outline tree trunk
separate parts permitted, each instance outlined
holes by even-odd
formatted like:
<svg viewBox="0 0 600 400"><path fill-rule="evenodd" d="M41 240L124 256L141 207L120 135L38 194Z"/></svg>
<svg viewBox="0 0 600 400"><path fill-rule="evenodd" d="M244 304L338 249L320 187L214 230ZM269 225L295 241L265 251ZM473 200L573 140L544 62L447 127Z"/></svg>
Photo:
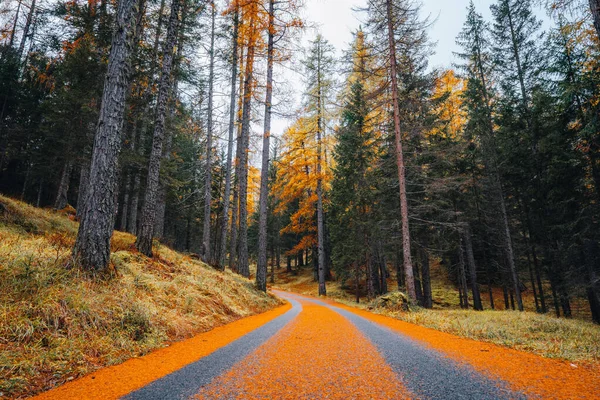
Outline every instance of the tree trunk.
<svg viewBox="0 0 600 400"><path fill-rule="evenodd" d="M478 285L476 267L473 250L472 243L472 235L470 227L468 222L465 229L463 232L465 247L467 258L467 262L472 289L473 301L474 305L474 309L479 311L483 310L480 293Z"/></svg>
<svg viewBox="0 0 600 400"><path fill-rule="evenodd" d="M36 207L38 207L38 209L41 205L41 201L43 186L43 178L41 178L39 183L36 202Z"/></svg>
<svg viewBox="0 0 600 400"><path fill-rule="evenodd" d="M214 1L210 1L211 11L211 34L209 56L210 60L209 65L209 77L207 123L207 139L206 162L206 171L204 193L204 211L203 232L202 245L203 261L210 264L211 256L210 236L211 220L212 196L212 161L213 117L213 98L214 76L214 54L215 32L216 9Z"/></svg>
<svg viewBox="0 0 600 400"><path fill-rule="evenodd" d="M317 87L318 92L317 96L318 106L317 131L317 165L316 169L317 175L317 234L318 256L318 270L319 292L319 296L326 296L325 270L324 227L323 202L322 174L322 143L323 129L322 86L321 77L322 73L320 40L318 46Z"/></svg>
<svg viewBox="0 0 600 400"><path fill-rule="evenodd" d="M267 52L267 74L264 127L262 157L261 178L259 208L259 227L258 250L258 257L256 281L257 288L262 291L266 291L267 255L268 237L267 226L268 222L269 168L271 125L273 81L274 47L274 40L275 30L274 23L275 19L274 12L274 8L275 0L269 0L269 7L268 45Z"/></svg>
<svg viewBox="0 0 600 400"><path fill-rule="evenodd" d="M600 38L600 0L589 0L590 10L592 14L593 18L594 26L599 40Z"/></svg>
<svg viewBox="0 0 600 400"><path fill-rule="evenodd" d="M423 306L426 308L431 309L433 305L432 304L432 292L431 287L430 266L430 262L428 250L424 248L421 255L422 263L422 270L423 296Z"/></svg>
<svg viewBox="0 0 600 400"><path fill-rule="evenodd" d="M227 249L227 235L229 219L230 198L231 194L232 168L236 107L236 87L238 76L238 47L239 25L239 11L237 7L235 9L233 22L232 53L231 87L229 117L228 140L226 170L224 199L220 246L218 258L220 270L225 270L226 255Z"/></svg>
<svg viewBox="0 0 600 400"><path fill-rule="evenodd" d="M256 42L256 37L253 31L257 22L253 13L249 25L249 39L247 49L244 83L243 112L242 119L242 143L240 165L239 188L239 240L238 263L238 273L245 277L250 277L249 265L248 244L248 213L247 204L249 139L251 119L251 106L253 91L252 85L253 79L253 73Z"/></svg>
<svg viewBox="0 0 600 400"><path fill-rule="evenodd" d="M18 4L14 19L13 24L11 31L9 43L8 47L12 49L14 42L16 34L16 30L18 22L20 11L20 9L22 5L22 0L18 0Z"/></svg>
<svg viewBox="0 0 600 400"><path fill-rule="evenodd" d="M503 249L509 269L515 294L516 294L519 310L523 312L523 306L520 288L520 284L515 264L510 229L500 174L498 167L496 148L494 145L494 125L492 115L490 99L487 89L486 79L481 58L481 54L478 53L475 61L477 70L482 83L482 89L485 103L487 110L487 118L488 132L483 135L483 145L485 154L484 161L486 167L489 171L491 179L491 189L500 209L500 217L498 222L500 226L501 234L504 244Z"/></svg>
<svg viewBox="0 0 600 400"><path fill-rule="evenodd" d="M406 181L404 160L402 139L402 135L400 129L400 115L398 91L397 71L396 46L393 27L392 0L386 0L387 12L387 24L390 55L390 64L391 86L393 105L396 157L398 172L400 196L400 201L402 228L402 237L404 264L405 280L409 301L413 302L417 300L413 271L411 253L411 244L408 215L408 205L406 189Z"/></svg>
<svg viewBox="0 0 600 400"><path fill-rule="evenodd" d="M415 287L417 303L421 306L423 306L423 293L420 275L420 270L418 260L416 261L418 262L413 263L413 274L415 281Z"/></svg>
<svg viewBox="0 0 600 400"><path fill-rule="evenodd" d="M73 166L73 164L71 161L67 161L64 165L54 205L54 210L61 210L65 208L68 204L68 194Z"/></svg>
<svg viewBox="0 0 600 400"><path fill-rule="evenodd" d="M110 259L110 240L113 232L116 207L116 199L118 168L118 157L121 147L124 110L129 80L129 59L132 52L136 17L138 11L136 0L123 0L118 3L115 32L113 36L105 82L98 126L94 142L94 147L90 170L90 182L76 242L73 252L74 259L84 268L102 271L107 269Z"/></svg>
<svg viewBox="0 0 600 400"><path fill-rule="evenodd" d="M355 290L356 304L360 303L360 288L359 284L360 280L360 267L358 261L354 261L355 279Z"/></svg>
<svg viewBox="0 0 600 400"><path fill-rule="evenodd" d="M600 324L600 281L598 277L597 270L598 261L600 261L599 256L598 243L588 239L584 244L584 257L588 275L589 283L587 288L587 292L592 318L595 323Z"/></svg>
<svg viewBox="0 0 600 400"><path fill-rule="evenodd" d="M179 12L182 0L173 0L171 7L171 13L167 30L167 35L163 50L163 63L158 92L153 140L149 163L146 189L142 211L142 218L135 247L143 254L151 258L156 214L156 207L160 175L160 169L163 152L163 144L165 133L166 108L172 80L171 75L173 64L173 51L177 40L179 24Z"/></svg>
<svg viewBox="0 0 600 400"><path fill-rule="evenodd" d="M23 30L23 34L21 40L17 54L17 58L20 64L21 59L25 46L26 41L28 36L29 36L29 32L33 18L35 12L36 0L32 0L32 1L25 25Z"/></svg>
<svg viewBox="0 0 600 400"><path fill-rule="evenodd" d="M461 289L462 294L463 292L463 301L461 305L463 308L467 309L469 308L468 289L466 275L463 243L462 236L459 240L459 246L458 250L459 260L459 282Z"/></svg>

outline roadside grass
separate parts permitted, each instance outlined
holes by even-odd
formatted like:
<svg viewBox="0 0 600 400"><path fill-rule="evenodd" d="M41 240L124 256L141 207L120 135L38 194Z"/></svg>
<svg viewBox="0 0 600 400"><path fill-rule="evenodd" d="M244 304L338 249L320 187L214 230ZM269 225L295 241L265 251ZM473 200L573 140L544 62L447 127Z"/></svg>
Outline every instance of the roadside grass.
<svg viewBox="0 0 600 400"><path fill-rule="evenodd" d="M478 312L470 310L433 310L419 309L413 312L402 312L375 308L374 312L419 325L455 335L532 353L545 357L565 360L573 362L600 362L600 326L581 320L558 318L531 312L505 311L486 311Z"/></svg>
<svg viewBox="0 0 600 400"><path fill-rule="evenodd" d="M356 303L352 291L343 289L338 281L328 282L327 289L328 297L346 305L363 309L411 323L459 336L532 353L549 358L560 359L572 362L588 362L596 364L600 362L600 326L581 319L572 319L556 318L552 313L540 314L531 311L521 312L509 310L489 310L489 304L486 300L486 292L482 294L487 311L480 312L459 309L459 301L458 294L439 264L432 264L432 288L435 308L431 310L419 308L406 312L393 303L388 307L373 307L380 302L375 301L370 302L362 296L360 304ZM310 296L318 297L318 285L313 279L311 268L300 268L295 276L279 269L274 287ZM494 288L495 301L503 308L503 302L501 289ZM527 308L534 309L532 295L525 295L524 300ZM398 289L393 278L387 282L391 292ZM579 303L578 299L574 299L575 304Z"/></svg>
<svg viewBox="0 0 600 400"><path fill-rule="evenodd" d="M149 259L134 251L134 236L116 231L112 241L113 277L93 278L87 273L75 268L66 268L77 230L72 209L58 212L36 208L0 195L0 397L22 398L58 385L105 366L116 364L243 317L266 311L279 304L278 300L255 290L252 282L229 272L221 273L189 257L157 244L155 258Z"/></svg>

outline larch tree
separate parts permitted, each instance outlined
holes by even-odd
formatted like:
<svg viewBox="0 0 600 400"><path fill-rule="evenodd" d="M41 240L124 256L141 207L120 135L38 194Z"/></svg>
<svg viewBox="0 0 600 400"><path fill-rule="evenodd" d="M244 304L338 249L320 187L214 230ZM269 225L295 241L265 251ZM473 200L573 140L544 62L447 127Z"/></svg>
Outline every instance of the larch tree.
<svg viewBox="0 0 600 400"><path fill-rule="evenodd" d="M268 222L269 186L270 176L272 172L270 167L271 145L271 123L273 103L273 72L275 61L286 60L285 50L276 47L276 43L288 37L291 30L302 26L301 22L297 16L300 5L297 1L281 1L269 0L266 31L267 31L267 62L266 85L263 140L259 208L259 218L258 222L259 228L257 274L256 279L257 287L261 290L266 290L268 231Z"/></svg>
<svg viewBox="0 0 600 400"><path fill-rule="evenodd" d="M259 209L259 221L258 256L256 280L256 284L259 290L266 291L267 271L267 230L268 196L270 146L272 107L273 95L273 75L276 27L275 26L275 0L269 0L268 12L267 41L267 72L264 125L261 175Z"/></svg>
<svg viewBox="0 0 600 400"><path fill-rule="evenodd" d="M250 273L249 266L248 239L248 175L250 131L252 108L252 99L254 92L254 69L256 50L260 43L261 5L258 0L250 0L243 6L244 22L241 33L246 49L245 71L244 76L241 130L240 152L238 185L239 189L239 226L238 273L245 277L249 277Z"/></svg>

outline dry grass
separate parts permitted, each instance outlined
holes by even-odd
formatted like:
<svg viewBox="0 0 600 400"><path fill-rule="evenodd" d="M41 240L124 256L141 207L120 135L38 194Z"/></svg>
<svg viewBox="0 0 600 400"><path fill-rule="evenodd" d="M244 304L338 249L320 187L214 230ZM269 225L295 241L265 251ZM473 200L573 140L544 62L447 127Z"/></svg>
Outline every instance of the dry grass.
<svg viewBox="0 0 600 400"><path fill-rule="evenodd" d="M278 300L254 290L251 282L231 273L220 273L186 256L159 245L154 259L148 259L133 251L134 236L116 232L112 242L113 253L111 258L117 276L101 280L92 278L78 270L65 268L77 229L69 210L58 212L43 210L0 196L0 388L1 396L17 398L47 389L104 366L113 365L164 346L173 341L184 339L237 319L267 310L279 304Z"/></svg>
<svg viewBox="0 0 600 400"><path fill-rule="evenodd" d="M469 310L429 310L421 309L414 312L401 312L376 309L375 312L405 321L463 337L492 343L503 346L533 353L549 358L554 358L577 362L581 361L594 362L600 361L600 327L591 323L579 320L560 319L547 315L543 315L532 312L504 311L489 311L477 312Z"/></svg>
<svg viewBox="0 0 600 400"><path fill-rule="evenodd" d="M499 310L479 312L458 309L459 299L455 288L453 288L439 264L434 264L432 268L432 280L434 303L434 310L428 310L418 308L411 312L400 311L401 307L392 306L391 308L375 307L378 301L368 302L363 297L360 304L356 304L352 293L341 288L339 282L329 282L327 288L328 297L347 305L364 309L405 321L459 336L492 343L532 353L546 357L578 362L582 361L600 363L600 326L578 319L555 318L552 314L541 315L534 312L521 312ZM288 274L282 270L278 273L275 287L305 295L318 296L318 284L314 282L311 268L299 269L298 275ZM496 303L502 302L501 291L495 290ZM525 299L533 310L533 299L528 295ZM390 279L390 290L396 290L396 284Z"/></svg>

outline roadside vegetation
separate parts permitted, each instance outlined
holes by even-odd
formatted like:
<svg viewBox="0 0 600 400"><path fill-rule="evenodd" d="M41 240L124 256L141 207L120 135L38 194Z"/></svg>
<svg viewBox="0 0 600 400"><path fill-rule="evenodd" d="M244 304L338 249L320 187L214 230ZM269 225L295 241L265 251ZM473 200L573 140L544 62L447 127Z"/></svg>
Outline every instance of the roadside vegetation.
<svg viewBox="0 0 600 400"><path fill-rule="evenodd" d="M521 312L503 309L502 292L498 287L493 290L497 309L492 311L489 306L489 300L484 301L485 310L479 312L461 309L457 290L439 264L432 263L432 280L433 310L413 306L410 311L405 311L404 303L406 296L398 292L394 277L389 279L388 284L391 292L370 301L361 296L361 302L357 304L352 286L342 286L339 281L328 282L328 297L346 305L363 309L411 323L470 339L482 341L547 357L573 362L600 363L600 326L590 322L590 316L586 314L585 299L573 299L574 309L581 310L573 319L557 318L550 313ZM318 296L318 284L313 277L313 270L309 267L297 269L291 274L282 269L276 274L276 284L272 287L311 296ZM533 307L534 298L525 291L523 298L526 305Z"/></svg>
<svg viewBox="0 0 600 400"><path fill-rule="evenodd" d="M221 273L192 258L158 244L155 258L150 259L134 251L134 236L116 231L112 241L111 274L94 278L88 272L66 267L78 227L69 208L58 212L36 208L0 195L0 355L0 395L12 398L33 394L73 379L102 367L116 364L243 317L265 311L279 304L278 300L254 289L253 283L229 272Z"/></svg>

